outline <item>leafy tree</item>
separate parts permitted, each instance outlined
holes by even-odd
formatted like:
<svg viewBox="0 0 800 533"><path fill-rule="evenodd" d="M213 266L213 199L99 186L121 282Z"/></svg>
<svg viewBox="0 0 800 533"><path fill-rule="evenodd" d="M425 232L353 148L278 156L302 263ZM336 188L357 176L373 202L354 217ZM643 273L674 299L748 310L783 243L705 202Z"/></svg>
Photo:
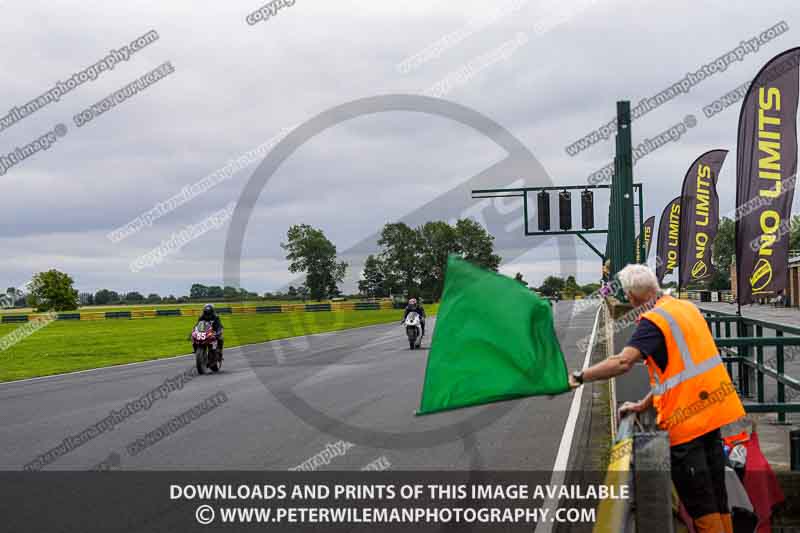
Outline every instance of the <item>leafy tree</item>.
<svg viewBox="0 0 800 533"><path fill-rule="evenodd" d="M301 298L304 303L309 296L309 290L305 285L301 285L301 286L297 288L297 293L300 298Z"/></svg>
<svg viewBox="0 0 800 533"><path fill-rule="evenodd" d="M790 227L790 236L789 249L795 251L800 250L800 215L794 215L791 220Z"/></svg>
<svg viewBox="0 0 800 533"><path fill-rule="evenodd" d="M105 305L117 303L121 302L121 298L119 294L115 291L108 290L106 289L102 289L95 294L95 305Z"/></svg>
<svg viewBox="0 0 800 533"><path fill-rule="evenodd" d="M423 266L420 260L421 246L419 232L415 231L403 222L386 224L377 243L383 248L378 258L385 267L385 276L398 280L399 289L407 294L416 291Z"/></svg>
<svg viewBox="0 0 800 533"><path fill-rule="evenodd" d="M582 293L580 286L578 285L574 276L570 275L565 281L564 286L564 291L567 296L573 298L578 295Z"/></svg>
<svg viewBox="0 0 800 533"><path fill-rule="evenodd" d="M96 292L94 300L96 305L108 305L111 301L111 291L106 289L102 289Z"/></svg>
<svg viewBox="0 0 800 533"><path fill-rule="evenodd" d="M708 288L711 290L728 290L731 288L731 284L730 273L725 274L720 270L714 270L710 279Z"/></svg>
<svg viewBox="0 0 800 533"><path fill-rule="evenodd" d="M37 273L32 279L30 287L30 298L29 302L38 312L51 311L66 311L78 309L78 291L73 288L73 279L67 274L52 269L46 272Z"/></svg>
<svg viewBox="0 0 800 533"><path fill-rule="evenodd" d="M196 283L191 286L190 293L190 299L204 299L208 297L208 287L198 283Z"/></svg>
<svg viewBox="0 0 800 533"><path fill-rule="evenodd" d="M735 222L731 219L727 217L723 217L719 222L717 235L714 241L712 249L712 261L715 267L716 273L712 278L710 284L713 290L730 289L730 268L732 259L735 255Z"/></svg>
<svg viewBox="0 0 800 533"><path fill-rule="evenodd" d="M296 298L298 295L297 289L293 286L290 285L288 289L287 294L290 298Z"/></svg>
<svg viewBox="0 0 800 533"><path fill-rule="evenodd" d="M227 300L231 300L239 298L242 294L241 290L235 288L231 286L225 286L223 289L223 297Z"/></svg>
<svg viewBox="0 0 800 533"><path fill-rule="evenodd" d="M174 295L170 294L161 301L164 303L174 303L178 300L177 299Z"/></svg>
<svg viewBox="0 0 800 533"><path fill-rule="evenodd" d="M7 307L24 306L25 302L25 293L21 290L15 287L8 287L4 296L0 298L0 303L3 307Z"/></svg>
<svg viewBox="0 0 800 533"><path fill-rule="evenodd" d="M152 293L147 296L147 302L150 303L159 303L163 300L162 299L159 295L155 293Z"/></svg>
<svg viewBox="0 0 800 533"><path fill-rule="evenodd" d="M585 285L581 286L581 291L586 295L592 294L596 292L600 289L601 285L598 283L590 283Z"/></svg>
<svg viewBox="0 0 800 533"><path fill-rule="evenodd" d="M219 286L208 286L206 293L206 297L210 299L219 299L224 298L225 294L223 288Z"/></svg>
<svg viewBox="0 0 800 533"><path fill-rule="evenodd" d="M384 268L379 259L371 254L365 259L364 268L362 274L362 278L358 283L359 294L369 297L379 297L387 295L385 284L386 278L383 272Z"/></svg>
<svg viewBox="0 0 800 533"><path fill-rule="evenodd" d="M441 220L427 223L418 229L421 256L420 261L425 268L420 272L421 282L421 288L427 297L433 300L439 299L443 290L448 255L460 253L461 249L456 229Z"/></svg>
<svg viewBox="0 0 800 533"><path fill-rule="evenodd" d="M335 245L324 235L323 231L304 224L291 226L287 232L287 243L281 243L281 247L287 251L286 259L290 261L289 269L291 273L306 272L305 286L309 289L312 298L319 300L339 293L338 284L344 280L347 264L337 261L337 251Z"/></svg>
<svg viewBox="0 0 800 533"><path fill-rule="evenodd" d="M125 301L130 302L140 302L144 301L144 297L141 293L134 291L128 293L125 297Z"/></svg>
<svg viewBox="0 0 800 533"><path fill-rule="evenodd" d="M493 247L494 237L490 234L478 223L471 219L461 219L456 222L455 229L457 244L457 249L464 259L487 269L497 271L502 258L500 256L493 253Z"/></svg>
<svg viewBox="0 0 800 533"><path fill-rule="evenodd" d="M548 276L544 281L540 287L538 291L546 296L554 296L555 293L563 291L565 287L565 281L561 278L553 276Z"/></svg>
<svg viewBox="0 0 800 533"><path fill-rule="evenodd" d="M522 284L526 286L528 285L528 281L527 283L523 278L523 275L519 272L517 272L514 278L517 281Z"/></svg>

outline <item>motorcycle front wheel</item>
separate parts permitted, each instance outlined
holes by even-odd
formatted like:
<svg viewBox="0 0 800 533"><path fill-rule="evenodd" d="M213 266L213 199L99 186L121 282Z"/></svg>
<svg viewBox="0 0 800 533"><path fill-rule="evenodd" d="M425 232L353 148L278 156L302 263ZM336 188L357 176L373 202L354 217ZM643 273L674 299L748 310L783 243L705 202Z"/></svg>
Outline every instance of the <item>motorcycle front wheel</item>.
<svg viewBox="0 0 800 533"><path fill-rule="evenodd" d="M207 373L207 353L206 348L202 346L198 346L195 352L196 360L196 366L198 374L202 375Z"/></svg>

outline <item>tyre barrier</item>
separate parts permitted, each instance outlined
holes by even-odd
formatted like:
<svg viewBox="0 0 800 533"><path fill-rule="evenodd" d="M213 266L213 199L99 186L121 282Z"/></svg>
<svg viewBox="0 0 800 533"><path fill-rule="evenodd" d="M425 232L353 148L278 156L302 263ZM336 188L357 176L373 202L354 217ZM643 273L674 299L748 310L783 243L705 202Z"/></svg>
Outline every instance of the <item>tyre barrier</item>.
<svg viewBox="0 0 800 533"><path fill-rule="evenodd" d="M341 302L312 304L290 304L259 306L232 306L217 308L217 314L262 314L314 312L369 311L373 311L393 309L392 301L388 300L379 301ZM61 313L57 314L57 320L79 320L83 321L94 320L156 318L165 317L181 317L198 316L202 314L202 309L198 308L187 309L134 309L127 311L98 311ZM0 316L0 323L25 323L39 315L36 314L10 314Z"/></svg>
<svg viewBox="0 0 800 533"><path fill-rule="evenodd" d="M305 312L315 312L332 311L331 304L311 304L305 306Z"/></svg>
<svg viewBox="0 0 800 533"><path fill-rule="evenodd" d="M256 313L280 313L281 311L281 306L259 306L254 308Z"/></svg>
<svg viewBox="0 0 800 533"><path fill-rule="evenodd" d="M1 323L19 323L28 322L28 315L3 315L1 319L0 318Z"/></svg>

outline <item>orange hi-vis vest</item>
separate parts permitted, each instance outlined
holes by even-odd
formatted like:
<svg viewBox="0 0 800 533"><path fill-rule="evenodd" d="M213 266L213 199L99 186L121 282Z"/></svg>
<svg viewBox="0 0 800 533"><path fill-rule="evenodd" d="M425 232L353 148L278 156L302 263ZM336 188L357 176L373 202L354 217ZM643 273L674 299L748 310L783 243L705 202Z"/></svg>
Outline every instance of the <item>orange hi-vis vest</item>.
<svg viewBox="0 0 800 533"><path fill-rule="evenodd" d="M746 414L720 356L706 321L695 305L666 295L658 300L653 308L642 315L656 325L664 335L668 359L666 367L663 372L648 354L643 354L649 371L653 397L653 404L657 412L657 423L659 428L668 432L671 446L682 444L739 419Z"/></svg>

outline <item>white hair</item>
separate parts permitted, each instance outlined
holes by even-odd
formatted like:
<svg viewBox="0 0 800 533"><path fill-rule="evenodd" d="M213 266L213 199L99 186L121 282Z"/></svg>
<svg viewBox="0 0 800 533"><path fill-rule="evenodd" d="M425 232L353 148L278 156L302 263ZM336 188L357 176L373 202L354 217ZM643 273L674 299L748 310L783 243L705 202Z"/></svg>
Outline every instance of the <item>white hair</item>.
<svg viewBox="0 0 800 533"><path fill-rule="evenodd" d="M624 291L633 295L639 298L646 298L659 291L660 289L656 275L648 266L640 264L629 264L619 271L617 275Z"/></svg>

